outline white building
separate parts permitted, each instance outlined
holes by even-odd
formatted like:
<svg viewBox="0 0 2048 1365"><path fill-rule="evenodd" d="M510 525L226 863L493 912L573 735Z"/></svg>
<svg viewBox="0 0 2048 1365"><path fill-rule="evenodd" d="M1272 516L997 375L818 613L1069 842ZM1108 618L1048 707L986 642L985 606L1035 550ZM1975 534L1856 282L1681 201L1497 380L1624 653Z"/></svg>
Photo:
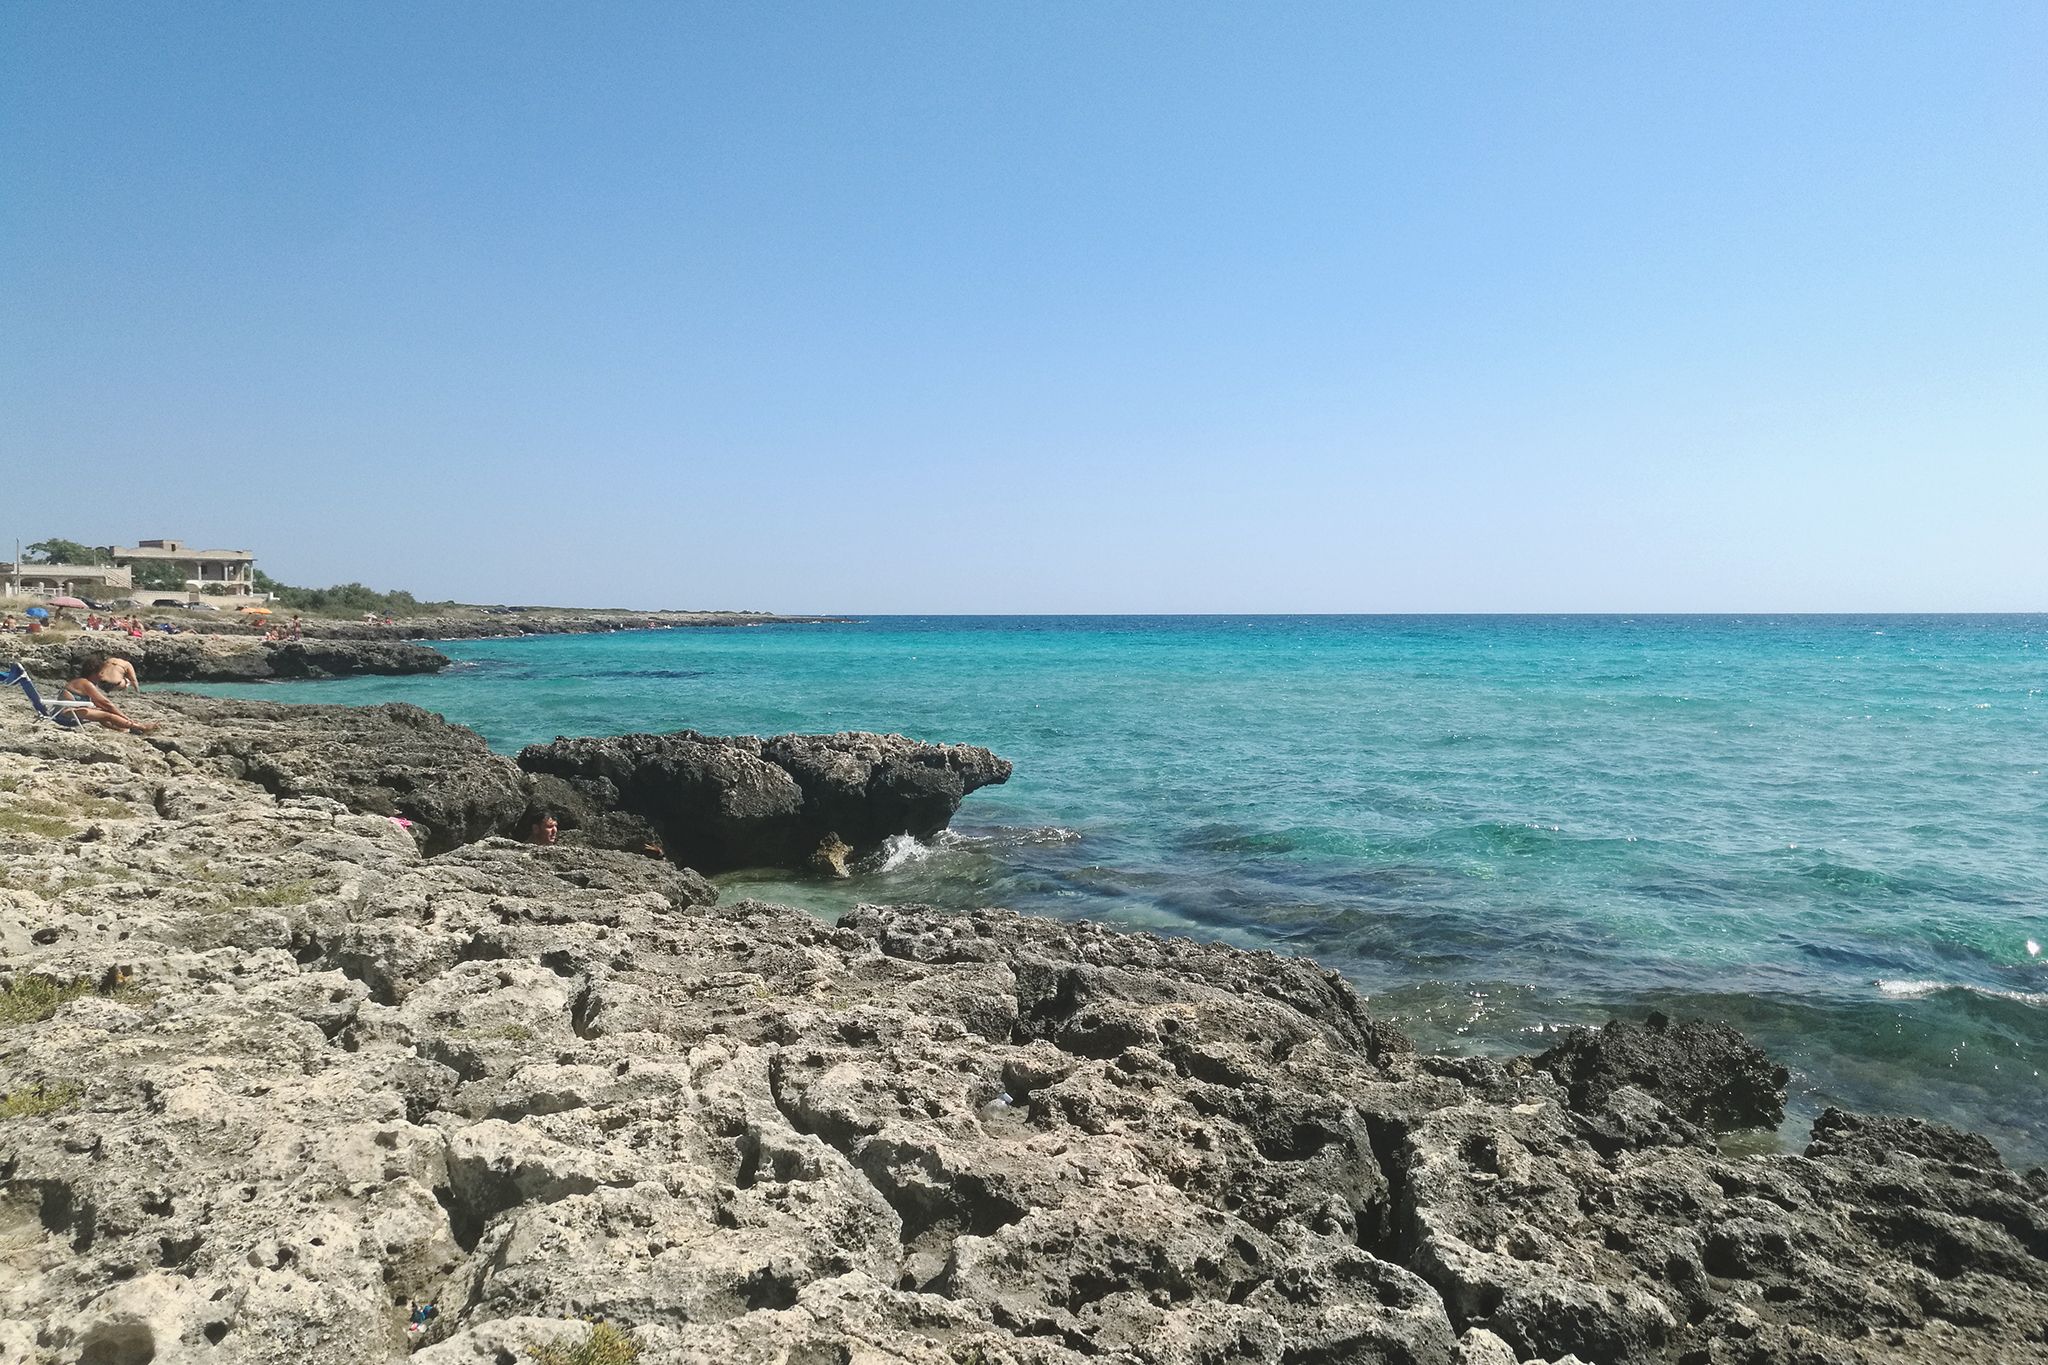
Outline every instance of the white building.
<svg viewBox="0 0 2048 1365"><path fill-rule="evenodd" d="M246 550L193 549L176 540L142 540L134 547L105 547L117 566L130 571L142 564L167 564L179 572L184 581L184 596L203 594L246 598L254 595L254 555ZM147 596L151 589L140 589L136 595Z"/></svg>
<svg viewBox="0 0 2048 1365"><path fill-rule="evenodd" d="M67 595L100 600L128 594L132 584L131 569L110 565L86 565L59 563L27 564L0 564L0 584L18 596L50 597Z"/></svg>

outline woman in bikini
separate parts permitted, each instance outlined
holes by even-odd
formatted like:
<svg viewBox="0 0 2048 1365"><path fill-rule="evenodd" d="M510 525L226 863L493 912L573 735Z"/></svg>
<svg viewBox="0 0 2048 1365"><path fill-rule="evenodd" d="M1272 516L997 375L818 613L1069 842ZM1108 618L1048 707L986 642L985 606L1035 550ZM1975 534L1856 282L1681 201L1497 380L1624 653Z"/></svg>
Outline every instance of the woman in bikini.
<svg viewBox="0 0 2048 1365"><path fill-rule="evenodd" d="M138 722L126 716L102 689L139 688L139 679L132 663L119 657L93 656L87 660L80 674L65 685L59 696L88 703L84 708L65 708L57 722L75 728L84 722L95 722L112 728L146 734L158 729L156 722Z"/></svg>

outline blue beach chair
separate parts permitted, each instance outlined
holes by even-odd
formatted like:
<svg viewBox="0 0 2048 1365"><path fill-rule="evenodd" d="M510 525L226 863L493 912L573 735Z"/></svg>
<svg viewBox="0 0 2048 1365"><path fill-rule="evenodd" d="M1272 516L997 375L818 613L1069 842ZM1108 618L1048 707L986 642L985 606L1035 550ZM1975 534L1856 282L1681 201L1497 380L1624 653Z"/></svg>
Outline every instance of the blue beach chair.
<svg viewBox="0 0 2048 1365"><path fill-rule="evenodd" d="M89 702L68 700L45 701L29 676L24 665L18 661L9 668L0 672L0 686L19 686L38 716L64 728L79 728L83 723L75 713L90 708Z"/></svg>

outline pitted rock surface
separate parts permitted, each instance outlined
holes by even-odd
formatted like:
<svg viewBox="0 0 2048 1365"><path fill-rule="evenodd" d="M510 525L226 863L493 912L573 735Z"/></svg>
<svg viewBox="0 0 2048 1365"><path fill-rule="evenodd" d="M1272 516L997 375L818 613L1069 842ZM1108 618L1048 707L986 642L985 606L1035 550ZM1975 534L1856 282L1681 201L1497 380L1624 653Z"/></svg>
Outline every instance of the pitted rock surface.
<svg viewBox="0 0 2048 1365"><path fill-rule="evenodd" d="M512 762L491 752L479 736L417 706L399 702L365 707L293 704L167 693L148 695L151 714L171 713L158 742L210 767L254 783L277 796L329 797L359 812L401 817L415 822L420 842L431 853L497 834L512 832L528 802L527 781Z"/></svg>
<svg viewBox="0 0 2048 1365"><path fill-rule="evenodd" d="M1572 1028L1558 1043L1532 1060L1564 1085L1574 1110L1595 1115L1608 1108L1615 1092L1630 1086L1656 1097L1686 1122L1716 1131L1755 1127L1775 1127L1783 1118L1788 1072L1731 1027L1697 1020L1676 1022L1654 1012L1643 1025L1613 1021L1599 1029Z"/></svg>
<svg viewBox="0 0 2048 1365"><path fill-rule="evenodd" d="M1419 1055L1339 978L1306 961L1009 914L866 906L836 925L755 901L722 905L694 874L632 854L485 840L433 857L391 819L328 795L276 794L216 760L243 721L194 709L157 737L58 732L0 715L0 810L40 824L0 845L0 975L65 987L49 1005L0 1028L0 1361L398 1362L498 1365L581 1339L594 1315L628 1333L643 1362L1212 1365L1496 1365L1505 1360L1684 1363L2039 1361L2048 1344L2048 1176L2009 1172L1982 1139L1913 1121L1826 1114L1803 1155L1724 1158L1701 1127L1630 1083L1606 1091L1592 1140L1566 1086L1530 1063ZM404 1331L409 1302L440 1306L424 1335Z"/></svg>

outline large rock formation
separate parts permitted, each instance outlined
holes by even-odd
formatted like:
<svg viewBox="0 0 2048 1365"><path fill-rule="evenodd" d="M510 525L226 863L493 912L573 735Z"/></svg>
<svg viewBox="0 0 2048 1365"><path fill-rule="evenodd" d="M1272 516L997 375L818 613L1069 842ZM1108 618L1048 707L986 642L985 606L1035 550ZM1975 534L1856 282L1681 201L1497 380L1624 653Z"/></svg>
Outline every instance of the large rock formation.
<svg viewBox="0 0 2048 1365"><path fill-rule="evenodd" d="M1983 1140L1910 1120L1824 1114L1804 1153L1733 1159L1637 1079L1581 1088L1530 1062L1420 1056L1339 978L1307 961L1010 914L865 907L835 926L773 905L718 905L702 880L652 859L487 840L430 858L392 819L327 795L281 794L231 774L212 742L34 728L0 712L0 1110L0 1361L399 1362L498 1365L586 1339L601 1316L651 1364L1309 1365L1583 1360L1615 1365L2028 1362L2048 1353L2048 1176L2009 1172ZM1714 1047L1674 1097L1728 1090L1709 1073L1753 1070L1746 1052ZM419 1337L404 1330L412 1302L440 1309Z"/></svg>
<svg viewBox="0 0 2048 1365"><path fill-rule="evenodd" d="M145 702L150 717L168 720L159 743L282 796L329 796L356 810L407 818L429 854L493 835L516 835L523 813L538 807L558 814L572 843L637 852L661 850L679 864L710 874L740 866L807 867L827 834L836 833L858 854L896 833L927 837L945 827L966 792L1009 777L1010 764L983 749L871 735L712 739L693 734L566 740L525 750L518 765L492 753L476 733L405 702L363 707L296 704L151 692Z"/></svg>
<svg viewBox="0 0 2048 1365"><path fill-rule="evenodd" d="M419 707L399 702L365 707L286 704L166 693L150 695L152 714L171 713L158 739L160 746L281 796L330 797L357 811L411 820L420 843L430 854L514 829L529 800L527 780L509 760L491 753L480 736Z"/></svg>
<svg viewBox="0 0 2048 1365"><path fill-rule="evenodd" d="M983 748L922 743L897 735L864 734L717 738L686 731L671 734L569 739L523 749L517 761L526 772L556 781L542 791L575 826L600 827L608 815L624 814L636 821L613 835L623 845L653 837L676 860L708 874L751 866L804 866L829 836L848 843L857 857L895 834L929 837L945 827L967 793L1008 779L1012 765Z"/></svg>

